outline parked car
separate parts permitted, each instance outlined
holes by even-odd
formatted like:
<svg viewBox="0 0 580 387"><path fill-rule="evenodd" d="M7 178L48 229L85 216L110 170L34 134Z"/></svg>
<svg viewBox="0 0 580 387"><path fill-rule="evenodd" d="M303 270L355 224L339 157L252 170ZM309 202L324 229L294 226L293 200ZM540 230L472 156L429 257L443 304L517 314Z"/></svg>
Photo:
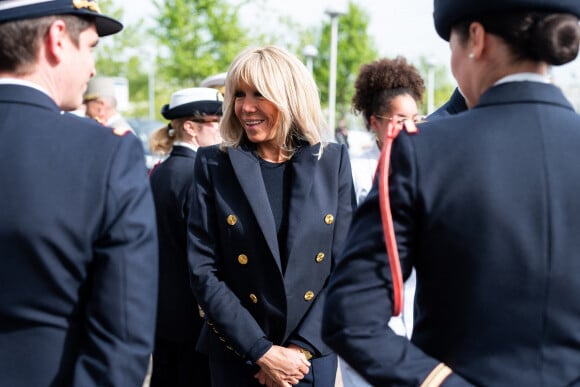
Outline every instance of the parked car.
<svg viewBox="0 0 580 387"><path fill-rule="evenodd" d="M163 122L158 120L153 120L145 118L129 118L127 120L135 132L137 136L142 142L145 154L145 163L148 170L150 170L154 165L163 160L163 156L152 154L149 149L149 145L148 143L151 133L167 124Z"/></svg>

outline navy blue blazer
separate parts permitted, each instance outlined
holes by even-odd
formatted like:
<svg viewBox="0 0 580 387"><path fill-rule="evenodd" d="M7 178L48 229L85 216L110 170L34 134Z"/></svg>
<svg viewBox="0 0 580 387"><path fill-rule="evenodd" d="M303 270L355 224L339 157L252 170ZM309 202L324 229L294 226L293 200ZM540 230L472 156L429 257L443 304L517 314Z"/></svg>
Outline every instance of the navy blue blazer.
<svg viewBox="0 0 580 387"><path fill-rule="evenodd" d="M177 145L172 148L170 156L153 170L150 179L156 208L159 245L159 291L156 336L175 343L187 343L194 347L203 321L199 315L197 304L191 290L187 257L187 242L186 238L187 220L191 199L191 189L196 152L189 148Z"/></svg>
<svg viewBox="0 0 580 387"><path fill-rule="evenodd" d="M468 109L466 103L465 99L457 87L455 89L448 101L434 112L427 117L428 120L439 118L447 117L447 116L459 113Z"/></svg>
<svg viewBox="0 0 580 387"><path fill-rule="evenodd" d="M153 202L143 162L142 144L133 134L122 135L89 119L62 112L49 96L31 87L1 84L0 90L0 250L0 386L140 386L144 379L153 345L157 288L157 243Z"/></svg>
<svg viewBox="0 0 580 387"><path fill-rule="evenodd" d="M519 386L560 386L577 384L580 379L580 237L580 119L559 89L552 85L530 82L515 82L494 86L483 94L478 105L468 111L422 124L418 135L400 134L393 147L390 198L403 272L406 278L414 265L417 273L416 312L412 342L395 335L387 326L392 309L392 284L382 233L376 185L355 215L342 259L331 279L323 324L324 339L374 385L420 385L441 361L455 372L442 385Z"/></svg>
<svg viewBox="0 0 580 387"><path fill-rule="evenodd" d="M283 273L274 218L262 177L258 158L249 144L222 151L216 146L199 149L195 165L194 200L188 228L190 246L189 261L192 273L192 283L196 297L206 314L207 324L203 327L197 349L215 358L235 357L250 364L255 362L274 344L279 345L296 344L310 351L315 357L332 352L321 338L322 311L328 277L335 264L348 230L355 202L348 151L345 145L328 144L319 160L317 155L320 145L310 146L304 145L295 153L288 167L292 169L292 190L290 195L288 236L286 243L287 267Z"/></svg>

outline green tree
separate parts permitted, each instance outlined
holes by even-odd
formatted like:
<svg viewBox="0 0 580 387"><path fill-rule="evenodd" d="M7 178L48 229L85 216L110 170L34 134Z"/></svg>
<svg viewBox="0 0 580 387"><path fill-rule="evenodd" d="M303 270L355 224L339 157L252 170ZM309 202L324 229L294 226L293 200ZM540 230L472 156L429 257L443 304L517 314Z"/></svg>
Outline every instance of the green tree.
<svg viewBox="0 0 580 387"><path fill-rule="evenodd" d="M448 73L448 68L444 65L433 65L426 56L421 56L417 67L421 73L425 82L426 89L428 88L429 76L429 72L431 69L434 73L434 83L433 87L434 93L434 108L436 109L445 103L449 98L453 92L455 85L454 81L450 80ZM425 114L427 113L428 95L427 89L424 95L422 107Z"/></svg>
<svg viewBox="0 0 580 387"><path fill-rule="evenodd" d="M147 99L148 91L148 77L143 65L143 56L140 50L143 44L141 38L144 34L142 20L132 25L124 25L124 29L120 33L101 39L95 51L97 75L124 77L128 79L130 108L127 114L131 116L146 116L148 109ZM114 0L100 0L100 7L105 14L120 20L123 20L123 8L115 4Z"/></svg>
<svg viewBox="0 0 580 387"><path fill-rule="evenodd" d="M224 0L156 0L155 5L158 11L156 19L156 27L150 31L156 37L159 44L159 55L163 62L163 72L162 76L181 87L194 86L208 76L217 73L227 71L228 66L240 50L246 46L249 41L247 32L239 23L239 14L240 8L243 4L233 5L229 2Z"/></svg>
<svg viewBox="0 0 580 387"><path fill-rule="evenodd" d="M336 86L336 115L337 121L345 116L350 112L351 100L354 93L354 82L362 64L374 60L378 54L373 40L367 33L370 17L368 13L351 1L348 5L348 12L339 18L338 31ZM321 92L322 103L324 104L328 101L330 72L329 67L330 55L331 24L329 20L323 27L318 47L318 56L314 60L314 74Z"/></svg>

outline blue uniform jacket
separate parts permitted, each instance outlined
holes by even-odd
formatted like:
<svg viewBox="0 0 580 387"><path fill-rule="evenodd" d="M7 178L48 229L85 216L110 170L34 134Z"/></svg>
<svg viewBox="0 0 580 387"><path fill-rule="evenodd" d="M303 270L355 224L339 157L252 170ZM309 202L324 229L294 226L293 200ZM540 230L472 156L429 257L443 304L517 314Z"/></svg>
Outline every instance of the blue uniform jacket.
<svg viewBox="0 0 580 387"><path fill-rule="evenodd" d="M467 110L467 107L465 99L460 92L458 88L455 88L454 91L448 101L434 112L427 117L427 120L431 120L437 118L441 118L456 114L461 112Z"/></svg>
<svg viewBox="0 0 580 387"><path fill-rule="evenodd" d="M321 338L322 311L328 277L335 264L347 232L355 203L349 158L346 146L328 143L321 158L317 156L320 145L301 147L293 157L290 164L293 174L289 211L287 266L283 273L274 219L260 170L259 161L248 144L222 151L216 146L199 149L195 166L194 201L189 222L190 264L194 291L200 304L206 313L207 323L202 330L197 348L213 357L237 356L242 361L252 363L259 359L272 344L285 345L291 342L307 349L315 355L328 354L330 350Z"/></svg>
<svg viewBox="0 0 580 387"><path fill-rule="evenodd" d="M159 292L156 336L175 343L186 343L194 347L202 325L202 320L199 314L196 302L191 289L188 263L187 258L187 242L186 238L187 222L191 200L191 189L196 152L192 149L182 146L174 146L169 157L153 170L150 179L156 208L159 243Z"/></svg>
<svg viewBox="0 0 580 387"><path fill-rule="evenodd" d="M143 151L140 141L131 134L121 136L91 120L62 112L47 95L31 87L0 84L0 302L0 385L13 387L50 386L140 386L144 379L153 345L157 288L157 243L153 202L143 162Z"/></svg>
<svg viewBox="0 0 580 387"><path fill-rule="evenodd" d="M577 384L580 379L580 225L580 119L558 88L552 85L532 82L514 82L495 86L485 92L472 110L421 125L419 134L413 136L401 133L393 148L390 182L390 198L403 272L406 277L414 266L417 272L416 313L412 342L397 336L386 327L392 310L392 286L382 233L376 184L368 198L355 214L344 254L330 282L323 327L325 340L374 385L420 385L441 361L455 372L442 385L447 386L560 386Z"/></svg>

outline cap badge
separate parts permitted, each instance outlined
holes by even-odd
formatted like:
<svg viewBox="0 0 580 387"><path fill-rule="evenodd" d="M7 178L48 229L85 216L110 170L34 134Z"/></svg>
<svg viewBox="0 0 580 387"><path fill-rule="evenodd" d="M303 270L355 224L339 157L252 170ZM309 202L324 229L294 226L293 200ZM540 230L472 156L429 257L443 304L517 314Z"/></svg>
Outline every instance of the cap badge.
<svg viewBox="0 0 580 387"><path fill-rule="evenodd" d="M89 9L89 10L97 13L101 13L100 9L96 0L73 0L72 3L74 8L77 9Z"/></svg>

